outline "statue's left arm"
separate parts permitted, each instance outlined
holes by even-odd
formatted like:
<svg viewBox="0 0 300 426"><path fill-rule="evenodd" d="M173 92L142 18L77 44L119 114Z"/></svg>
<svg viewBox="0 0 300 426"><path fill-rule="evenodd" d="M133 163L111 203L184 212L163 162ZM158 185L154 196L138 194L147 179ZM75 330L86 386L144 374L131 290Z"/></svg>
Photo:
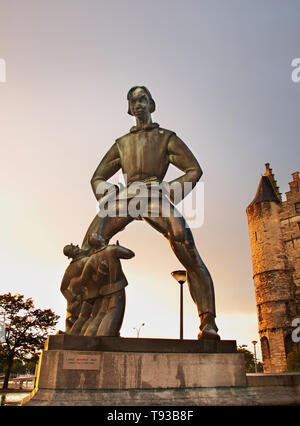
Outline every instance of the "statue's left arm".
<svg viewBox="0 0 300 426"><path fill-rule="evenodd" d="M105 193L112 188L116 186L106 181L111 177L121 168L119 151L116 142L109 150L103 158L93 175L91 182L92 188L97 200L100 200Z"/></svg>
<svg viewBox="0 0 300 426"><path fill-rule="evenodd" d="M193 154L184 142L174 133L170 138L168 144L168 156L169 162L179 169L185 173L178 178L168 183L171 185L178 183L181 187L182 192L182 196L186 196L194 187L201 177L203 173L201 168L197 160ZM174 200L174 195L171 191L170 197L172 202L177 200ZM183 185L188 182L192 185Z"/></svg>

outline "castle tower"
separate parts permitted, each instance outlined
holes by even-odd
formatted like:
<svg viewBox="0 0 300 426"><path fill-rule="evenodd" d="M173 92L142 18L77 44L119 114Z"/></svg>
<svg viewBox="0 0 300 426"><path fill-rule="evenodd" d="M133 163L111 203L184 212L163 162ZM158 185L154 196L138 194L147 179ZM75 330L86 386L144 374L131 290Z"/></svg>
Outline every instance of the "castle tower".
<svg viewBox="0 0 300 426"><path fill-rule="evenodd" d="M291 324L295 314L295 287L293 279L293 269L290 264L282 231L281 224L282 200L272 170L267 162L265 175L261 177L255 197L246 210L248 218L249 232L253 269L253 273L261 347L264 366L264 372L281 372L286 371L287 366L286 362L287 350L292 330Z"/></svg>

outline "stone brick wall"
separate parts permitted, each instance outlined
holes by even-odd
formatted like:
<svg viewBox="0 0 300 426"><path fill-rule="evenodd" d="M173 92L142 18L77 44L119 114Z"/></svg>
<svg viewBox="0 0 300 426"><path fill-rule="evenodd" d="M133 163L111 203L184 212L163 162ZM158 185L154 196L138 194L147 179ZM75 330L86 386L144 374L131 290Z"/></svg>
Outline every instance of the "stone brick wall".
<svg viewBox="0 0 300 426"><path fill-rule="evenodd" d="M293 280L295 284L295 294L297 315L300 315L300 303L299 299L300 287L300 182L299 173L297 172L292 174L293 178L293 181L289 183L290 189L286 194L287 199L282 204L280 216L280 220L282 232L288 258L291 268L293 268ZM299 203L299 213L297 213L296 208L297 203Z"/></svg>
<svg viewBox="0 0 300 426"><path fill-rule="evenodd" d="M248 206L247 211L253 270L253 275L256 299L259 330L265 372L281 372L286 371L286 357L288 352L292 347L291 334L292 330L291 325L293 319L300 315L300 209L298 214L295 207L300 201L300 180L298 172L293 173L293 181L289 183L290 191L286 193L287 201L282 201L280 192L269 164L266 164L266 176L268 177L278 198L277 202L270 199L252 203Z"/></svg>

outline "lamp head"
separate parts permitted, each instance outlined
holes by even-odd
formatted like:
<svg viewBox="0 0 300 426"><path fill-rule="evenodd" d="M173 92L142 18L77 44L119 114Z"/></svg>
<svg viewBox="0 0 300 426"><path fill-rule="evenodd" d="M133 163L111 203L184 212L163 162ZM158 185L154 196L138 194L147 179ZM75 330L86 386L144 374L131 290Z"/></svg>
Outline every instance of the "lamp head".
<svg viewBox="0 0 300 426"><path fill-rule="evenodd" d="M176 270L178 271L173 271L171 274L176 281L180 284L184 284L185 283L187 278L185 270Z"/></svg>

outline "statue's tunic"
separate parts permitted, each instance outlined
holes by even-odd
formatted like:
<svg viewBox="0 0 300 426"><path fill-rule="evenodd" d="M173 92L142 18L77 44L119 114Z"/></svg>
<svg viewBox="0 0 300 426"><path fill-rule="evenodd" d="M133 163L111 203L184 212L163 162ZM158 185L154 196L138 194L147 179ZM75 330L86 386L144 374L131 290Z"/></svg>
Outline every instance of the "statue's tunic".
<svg viewBox="0 0 300 426"><path fill-rule="evenodd" d="M172 164L184 172L185 174L173 182L177 181L182 185L186 182L191 182L193 187L202 175L202 171L196 159L192 153L182 140L172 131L161 128L157 123L153 123L143 128L133 127L129 133L119 138L110 149L101 161L94 174L91 181L92 187L97 199L101 198L101 194L97 193L97 187L101 182L105 182L121 168L124 174L127 178L127 185L137 181L141 182L154 181L162 182L167 171L169 164Z"/></svg>

